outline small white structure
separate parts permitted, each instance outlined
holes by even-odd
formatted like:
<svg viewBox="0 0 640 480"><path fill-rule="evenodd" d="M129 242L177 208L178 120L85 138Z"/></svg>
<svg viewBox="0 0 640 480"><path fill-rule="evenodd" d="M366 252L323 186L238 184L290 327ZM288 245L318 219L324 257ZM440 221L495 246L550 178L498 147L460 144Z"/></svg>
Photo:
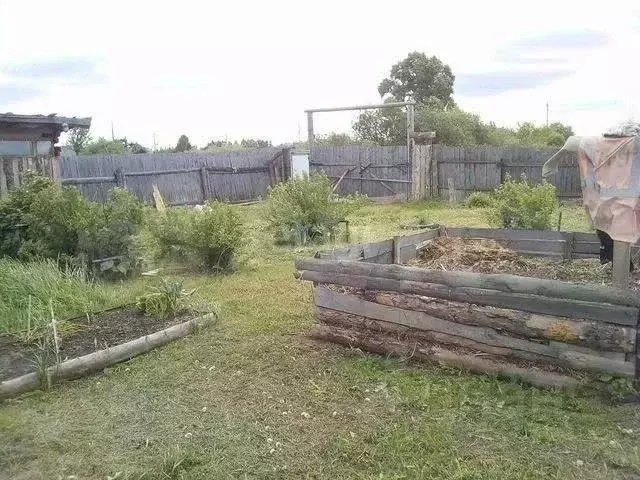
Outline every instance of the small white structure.
<svg viewBox="0 0 640 480"><path fill-rule="evenodd" d="M292 178L300 178L309 175L309 151L292 151L291 154L291 172Z"/></svg>

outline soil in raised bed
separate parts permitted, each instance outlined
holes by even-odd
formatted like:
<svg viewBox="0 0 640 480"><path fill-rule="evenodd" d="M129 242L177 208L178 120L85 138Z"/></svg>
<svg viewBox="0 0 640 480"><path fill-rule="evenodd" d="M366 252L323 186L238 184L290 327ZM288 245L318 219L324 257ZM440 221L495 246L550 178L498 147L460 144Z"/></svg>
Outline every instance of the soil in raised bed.
<svg viewBox="0 0 640 480"><path fill-rule="evenodd" d="M157 319L143 314L134 309L117 309L107 311L91 316L66 321L59 324L60 347L61 361L81 356L124 343L186 321L194 317L193 313L164 319ZM38 352L37 339L27 342L14 335L2 334L0 338L0 381L16 377L37 370L34 361Z"/></svg>
<svg viewBox="0 0 640 480"><path fill-rule="evenodd" d="M582 283L591 283L601 285L610 285L612 280L611 263L601 265L598 258L563 260L541 257L524 257L493 240L487 239L468 239L456 237L440 237L431 241L410 264L428 269L468 271L482 273L504 273L532 277ZM630 288L640 291L640 272L636 269L631 275Z"/></svg>

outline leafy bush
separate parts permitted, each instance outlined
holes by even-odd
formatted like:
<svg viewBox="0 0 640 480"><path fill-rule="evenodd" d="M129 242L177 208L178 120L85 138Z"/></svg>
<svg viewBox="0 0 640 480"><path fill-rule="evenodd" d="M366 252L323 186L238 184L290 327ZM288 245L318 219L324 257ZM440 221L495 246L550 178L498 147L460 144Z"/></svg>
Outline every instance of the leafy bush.
<svg viewBox="0 0 640 480"><path fill-rule="evenodd" d="M11 192L11 194L0 200L0 256L19 257L22 245L28 240L27 231L28 223L26 217L35 198L43 191L55 185L50 179L32 174L27 172L25 176L21 187Z"/></svg>
<svg viewBox="0 0 640 480"><path fill-rule="evenodd" d="M75 187L63 188L55 184L51 180L28 172L21 187L15 190L0 203L0 255L27 260L42 258L62 259L65 263L93 265L92 261L108 257L120 257L115 273L128 274L135 263L133 251L133 236L138 233L143 219L142 206L138 200L124 189L114 189L104 204L86 201Z"/></svg>
<svg viewBox="0 0 640 480"><path fill-rule="evenodd" d="M195 290L186 291L183 287L183 282L179 280L169 280L163 279L160 285L152 291L137 298L136 305L140 311L155 318L161 319L170 316L175 316L184 313L189 310L189 306L185 299L193 294Z"/></svg>
<svg viewBox="0 0 640 480"><path fill-rule="evenodd" d="M334 237L338 224L360 208L364 203L365 197L358 195L345 197L341 197L333 192L331 180L324 174L316 173L308 177L290 180L269 189L267 203L267 218L270 228L278 240L286 243L303 244L310 242L320 242Z"/></svg>
<svg viewBox="0 0 640 480"><path fill-rule="evenodd" d="M557 205L556 192L554 185L545 182L541 184L533 185L529 183L524 175L520 180L514 180L508 177L505 182L494 191L494 209L493 218L502 228L535 229L543 230L551 228L552 215Z"/></svg>
<svg viewBox="0 0 640 480"><path fill-rule="evenodd" d="M99 263L97 270L101 275L119 276L129 274L138 270L138 257L136 247L135 236L139 234L144 218L142 205L131 193L121 188L116 188L110 192L106 202L102 204L95 203L91 205L90 217L84 230L80 231L78 237L78 255L81 260L91 264L96 260L117 257L117 262L113 260Z"/></svg>
<svg viewBox="0 0 640 480"><path fill-rule="evenodd" d="M466 200L466 205L471 208L485 208L493 206L494 201L491 195L487 193L483 192L473 192Z"/></svg>
<svg viewBox="0 0 640 480"><path fill-rule="evenodd" d="M164 212L157 212L149 218L148 226L152 239L146 239L155 242L156 258L166 258L177 257L191 262L195 265L209 269L224 271L233 268L235 256L244 244L244 233L240 219L233 207L217 202L209 202L202 211L184 208L172 208Z"/></svg>

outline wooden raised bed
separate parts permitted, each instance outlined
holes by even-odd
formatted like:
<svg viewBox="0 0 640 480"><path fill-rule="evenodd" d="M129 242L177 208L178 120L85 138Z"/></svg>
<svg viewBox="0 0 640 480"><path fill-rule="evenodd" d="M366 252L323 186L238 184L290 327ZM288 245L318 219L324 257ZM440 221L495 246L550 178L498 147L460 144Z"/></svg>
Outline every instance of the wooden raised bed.
<svg viewBox="0 0 640 480"><path fill-rule="evenodd" d="M317 323L312 332L314 337L360 348L377 353L405 356L457 365L470 370L515 376L540 386L572 386L585 372L597 372L638 379L640 371L638 318L640 314L640 295L630 290L606 286L582 284L505 274L489 274L461 271L430 270L400 265L413 259L428 242L441 235L493 239L522 254L550 256L559 259L598 256L599 240L595 234L510 230L440 228L379 242L319 253L313 258L296 260L299 278L314 282Z"/></svg>
<svg viewBox="0 0 640 480"><path fill-rule="evenodd" d="M66 349L60 350L62 354L70 353L70 357L56 365L49 366L46 370L46 376L35 371L36 367L30 359L34 352L28 346L11 341L7 336L0 337L0 350L9 357L0 362L0 380L0 399L10 398L45 386L49 383L78 378L127 360L184 337L199 328L209 324L217 317L213 313L193 315L189 314L162 320L156 320L125 309L112 309L97 315L95 322L78 331L61 340ZM95 348L88 347L87 341L93 339Z"/></svg>

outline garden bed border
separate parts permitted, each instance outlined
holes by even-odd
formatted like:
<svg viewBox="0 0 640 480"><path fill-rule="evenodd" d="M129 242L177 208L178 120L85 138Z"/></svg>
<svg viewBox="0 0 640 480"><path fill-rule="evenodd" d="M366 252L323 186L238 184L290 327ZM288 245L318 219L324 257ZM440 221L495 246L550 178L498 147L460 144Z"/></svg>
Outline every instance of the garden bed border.
<svg viewBox="0 0 640 480"><path fill-rule="evenodd" d="M116 364L123 362L184 337L196 330L207 325L217 318L215 313L208 313L184 322L136 339L85 355L67 360L47 369L47 376L55 381L75 379ZM42 378L38 372L33 372L0 382L0 399L5 399L17 396L32 390L40 389L47 380Z"/></svg>
<svg viewBox="0 0 640 480"><path fill-rule="evenodd" d="M355 346L378 353L397 354L410 350L423 358L466 366L471 370L515 375L537 385L543 385L548 377L548 386L573 385L572 375L583 372L599 372L636 379L640 378L639 332L640 296L629 290L615 287L581 284L515 275L431 270L400 265L414 259L431 240L440 236L493 239L521 254L566 259L598 256L600 243L595 233L436 227L411 235L317 253L314 258L297 259L295 263L298 277L313 282L317 324L312 331L313 337Z"/></svg>

